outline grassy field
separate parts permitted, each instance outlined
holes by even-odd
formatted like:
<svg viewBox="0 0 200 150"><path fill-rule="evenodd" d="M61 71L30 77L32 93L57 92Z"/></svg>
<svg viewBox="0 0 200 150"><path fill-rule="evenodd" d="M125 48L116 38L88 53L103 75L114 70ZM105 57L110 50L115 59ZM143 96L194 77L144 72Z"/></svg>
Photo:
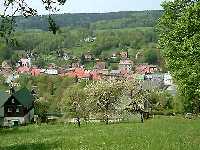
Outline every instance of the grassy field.
<svg viewBox="0 0 200 150"><path fill-rule="evenodd" d="M41 150L48 150L52 149L59 150L88 150L86 149L95 150L200 150L200 120L187 120L180 118L176 118L162 117L150 120L149 120L142 124L140 123L123 123L106 125L102 124L94 124L84 125L80 128L79 128L72 124L70 125L29 125L29 126L12 129L0 129L0 150L22 150L26 149Z"/></svg>

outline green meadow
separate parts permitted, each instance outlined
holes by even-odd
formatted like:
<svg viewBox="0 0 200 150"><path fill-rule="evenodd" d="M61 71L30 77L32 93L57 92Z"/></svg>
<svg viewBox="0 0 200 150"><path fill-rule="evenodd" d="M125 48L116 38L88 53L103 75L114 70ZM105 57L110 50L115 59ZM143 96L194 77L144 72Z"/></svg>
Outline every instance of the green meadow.
<svg viewBox="0 0 200 150"><path fill-rule="evenodd" d="M155 119L148 120L143 123L136 122L118 123L106 125L102 123L96 124L84 124L79 128L73 124L53 124L31 125L16 128L4 129L0 129L0 149L3 150L200 150L200 119L190 120L185 119L177 117L156 117Z"/></svg>

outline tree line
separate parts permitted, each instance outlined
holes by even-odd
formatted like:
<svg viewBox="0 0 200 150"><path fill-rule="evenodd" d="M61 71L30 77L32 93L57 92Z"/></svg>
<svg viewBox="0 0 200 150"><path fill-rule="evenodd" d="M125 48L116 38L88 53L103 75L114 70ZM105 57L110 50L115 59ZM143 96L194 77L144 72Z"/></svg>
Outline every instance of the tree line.
<svg viewBox="0 0 200 150"><path fill-rule="evenodd" d="M161 10L152 10L148 11L131 11L104 13L97 13L69 14L58 14L52 15L52 17L55 21L58 26L61 27L83 27L95 29L116 29L131 27L153 27L160 16L161 16L162 12ZM49 30L48 29L48 16L43 15L41 16L36 16L25 18L20 16L16 17L16 21L17 29L21 30L32 29L41 29L45 31Z"/></svg>

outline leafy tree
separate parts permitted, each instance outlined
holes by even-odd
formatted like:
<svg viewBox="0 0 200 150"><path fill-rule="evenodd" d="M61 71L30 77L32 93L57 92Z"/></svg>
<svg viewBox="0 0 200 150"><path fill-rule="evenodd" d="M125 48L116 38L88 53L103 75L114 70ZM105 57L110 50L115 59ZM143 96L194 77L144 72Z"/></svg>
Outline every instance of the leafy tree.
<svg viewBox="0 0 200 150"><path fill-rule="evenodd" d="M164 2L162 5L164 9L164 13L160 20L158 24L159 38L159 43L164 53L166 59L167 65L171 72L178 86L181 93L184 97L184 101L185 111L190 112L199 113L200 111L200 64L200 30L200 0L175 0L174 1Z"/></svg>
<svg viewBox="0 0 200 150"><path fill-rule="evenodd" d="M109 120L109 115L112 115L117 109L117 107L120 103L120 99L123 92L123 85L124 87L123 81L98 81L100 82L95 82L87 86L86 87L86 91L88 94L88 100L91 106L91 112L100 113L104 114L103 115L103 118L105 121L107 125Z"/></svg>
<svg viewBox="0 0 200 150"><path fill-rule="evenodd" d="M127 110L129 112L133 113L137 112L140 113L141 117L141 121L143 124L144 120L145 103L148 99L148 92L142 89L142 87L141 87L139 82L134 80L129 80L131 81L127 81L123 84L125 84L125 92L129 95L130 99L130 101L128 105L126 106L125 110Z"/></svg>
<svg viewBox="0 0 200 150"><path fill-rule="evenodd" d="M84 65L86 60L85 59L85 55L83 53L80 58L80 64Z"/></svg>
<svg viewBox="0 0 200 150"><path fill-rule="evenodd" d="M5 44L0 44L0 62L4 61L2 60L7 60L11 58L12 52L8 49L7 48Z"/></svg>
<svg viewBox="0 0 200 150"><path fill-rule="evenodd" d="M147 62L149 64L155 64L153 65L158 64L158 52L156 50L150 49L145 51L144 52L145 62Z"/></svg>
<svg viewBox="0 0 200 150"><path fill-rule="evenodd" d="M81 117L86 118L87 118L88 114L88 108L87 104L88 104L86 100L86 94L82 87L81 86L77 84L70 87L65 91L64 96L60 104L61 110L64 112L69 113L69 117L75 117L77 120L78 125L80 128L80 121Z"/></svg>
<svg viewBox="0 0 200 150"><path fill-rule="evenodd" d="M39 99L34 102L35 114L38 115L38 118L39 116L42 122L46 122L46 114L48 113L49 109L49 107L50 103L46 100L43 98L41 98Z"/></svg>

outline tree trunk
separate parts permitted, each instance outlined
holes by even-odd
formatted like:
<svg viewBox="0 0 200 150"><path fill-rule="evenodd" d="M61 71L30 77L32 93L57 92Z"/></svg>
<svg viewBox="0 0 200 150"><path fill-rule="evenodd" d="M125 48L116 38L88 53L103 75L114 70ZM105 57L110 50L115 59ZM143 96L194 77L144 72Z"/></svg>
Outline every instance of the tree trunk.
<svg viewBox="0 0 200 150"><path fill-rule="evenodd" d="M77 117L78 128L79 126L80 128L80 117Z"/></svg>
<svg viewBox="0 0 200 150"><path fill-rule="evenodd" d="M108 126L108 115L106 113L106 123Z"/></svg>
<svg viewBox="0 0 200 150"><path fill-rule="evenodd" d="M144 115L143 111L140 111L141 119L141 123L144 123Z"/></svg>

